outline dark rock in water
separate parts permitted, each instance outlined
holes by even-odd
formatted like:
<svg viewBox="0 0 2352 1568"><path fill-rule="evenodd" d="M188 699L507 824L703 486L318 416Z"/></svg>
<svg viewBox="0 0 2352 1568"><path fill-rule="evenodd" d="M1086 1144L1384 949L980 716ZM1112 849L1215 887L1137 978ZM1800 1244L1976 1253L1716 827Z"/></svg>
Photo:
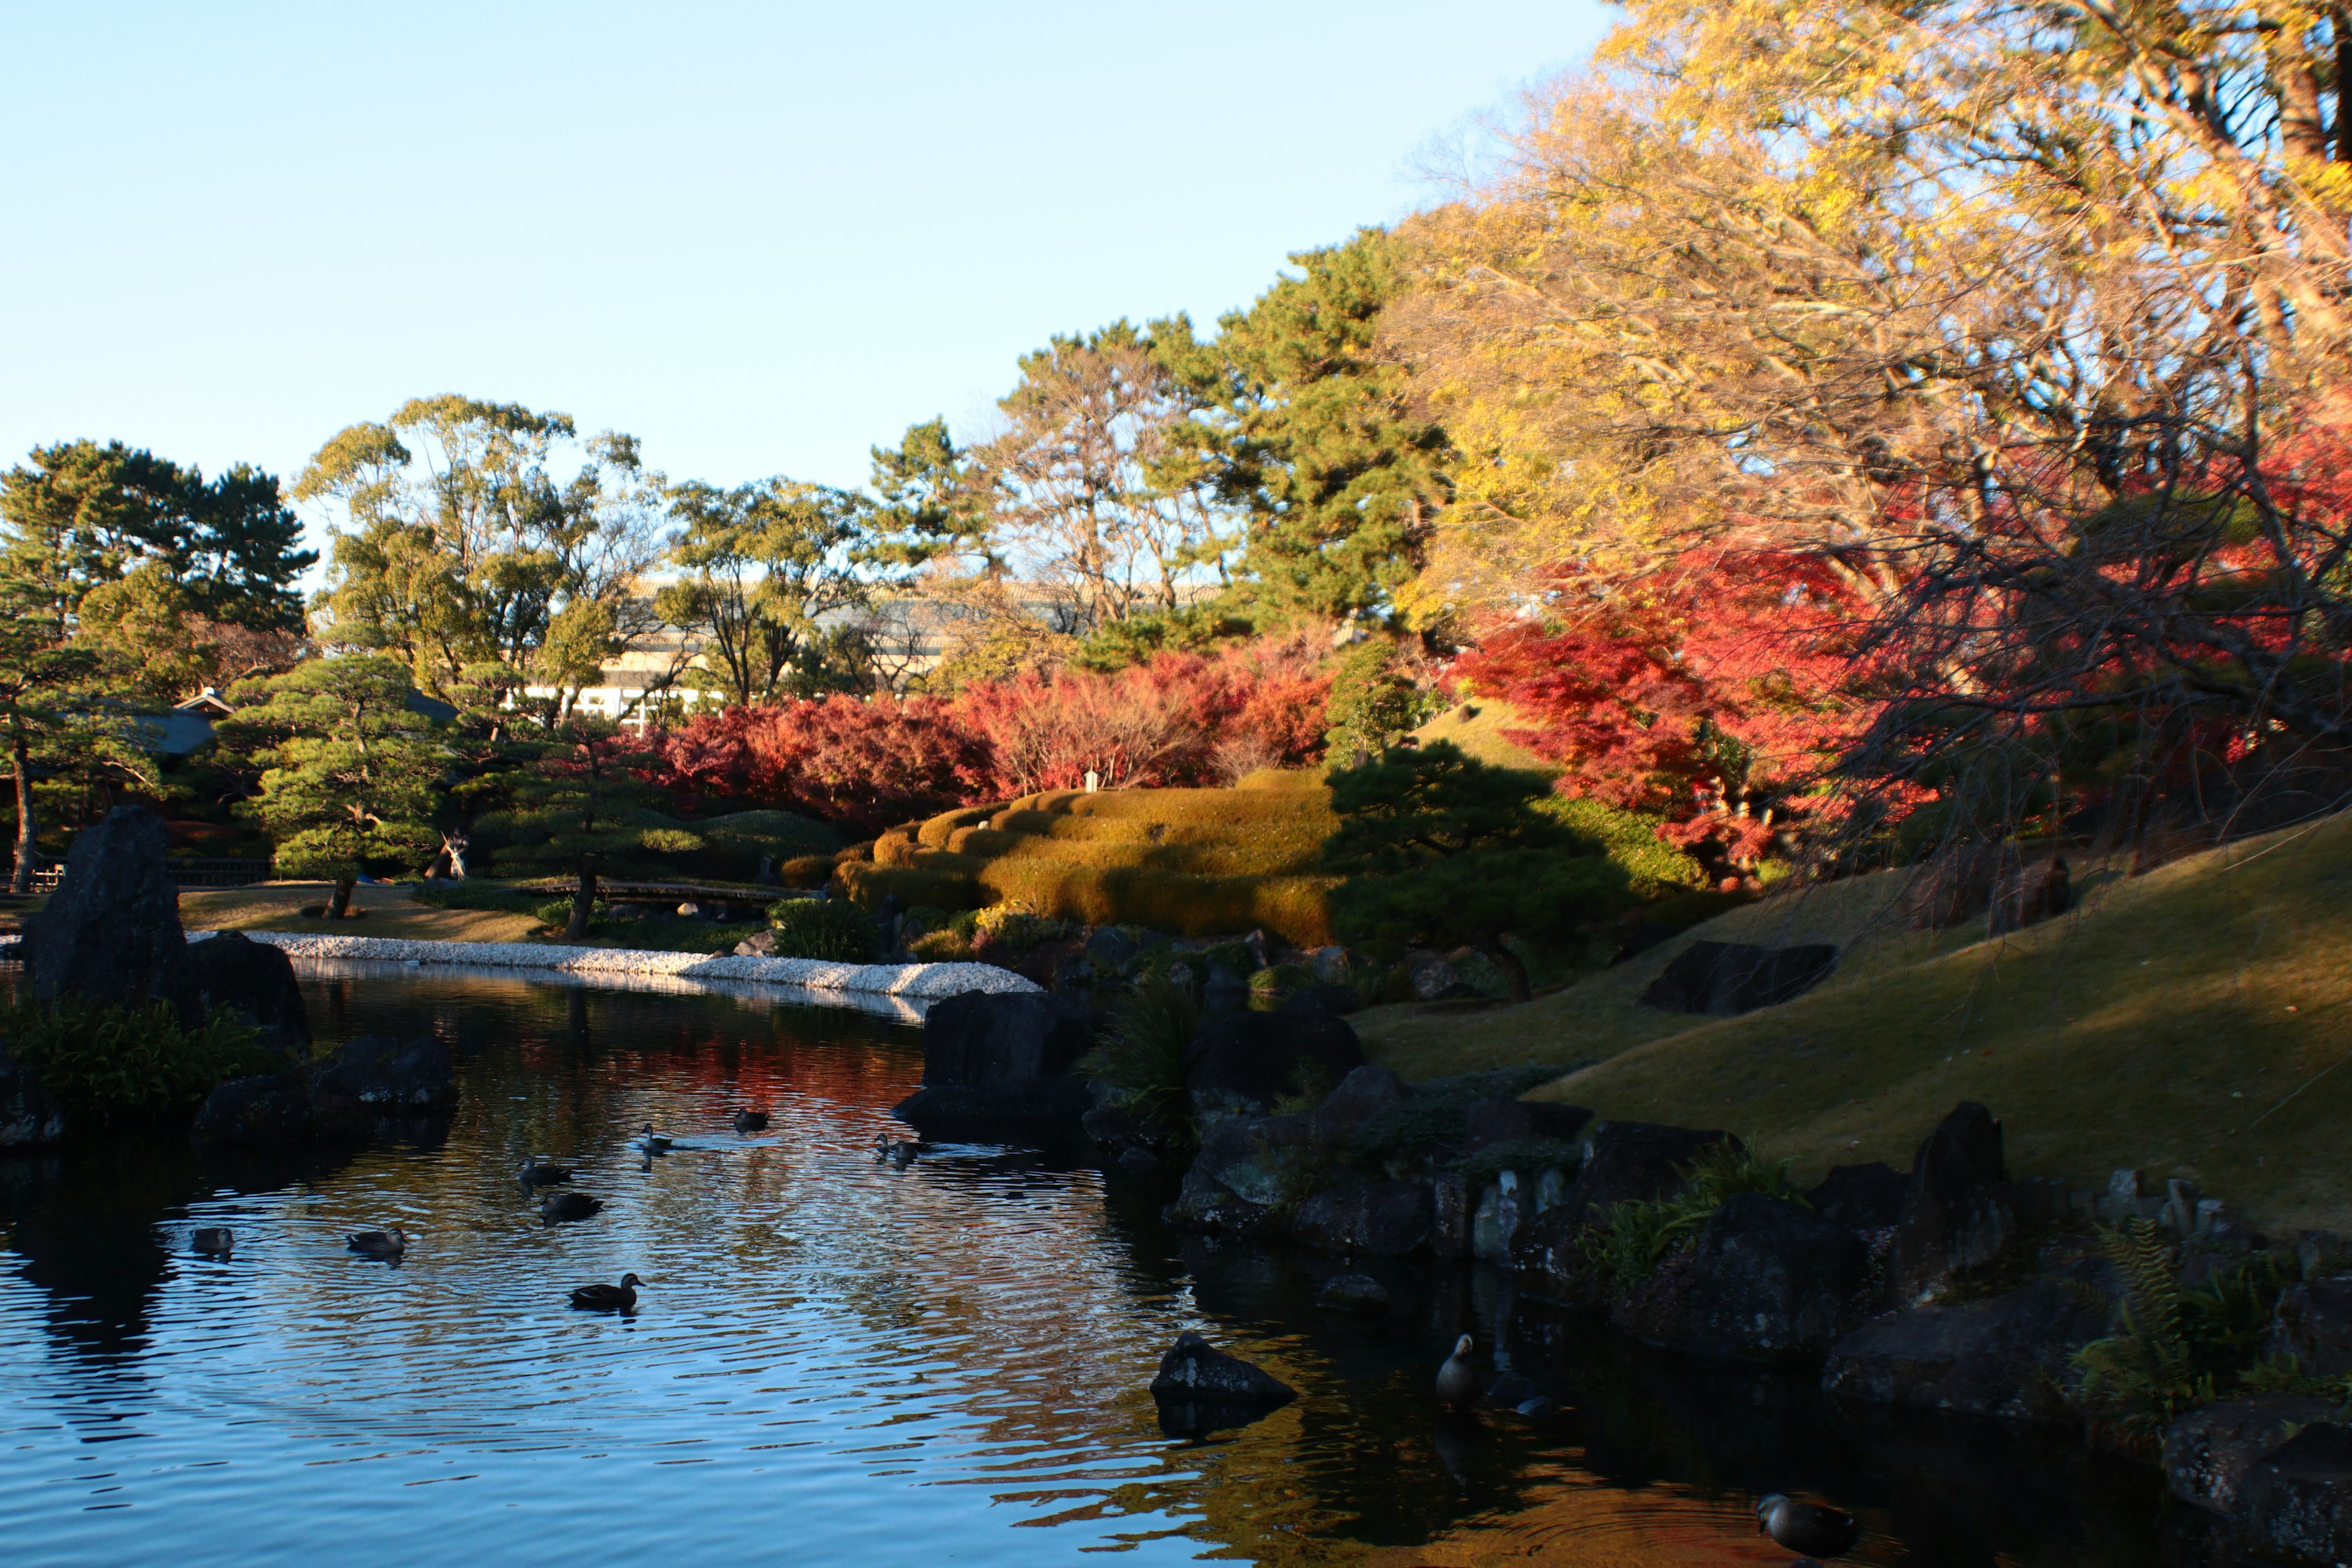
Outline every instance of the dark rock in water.
<svg viewBox="0 0 2352 1568"><path fill-rule="evenodd" d="M1092 1046L1097 1016L1070 1000L1041 993L1003 994L971 992L937 1001L927 1014L924 1029L924 1087L1001 1088L1063 1077Z"/></svg>
<svg viewBox="0 0 2352 1568"><path fill-rule="evenodd" d="M226 1013L240 1016L257 1031L263 1045L292 1062L307 1056L312 1038L302 997L289 957L278 947L254 941L240 931L223 931L187 947L187 984L207 1018Z"/></svg>
<svg viewBox="0 0 2352 1568"><path fill-rule="evenodd" d="M2240 1541L2264 1555L2292 1563L2339 1565L2352 1560L2352 1426L2324 1421L2307 1426L2249 1467L2241 1483L2233 1529Z"/></svg>
<svg viewBox="0 0 2352 1568"><path fill-rule="evenodd" d="M1303 1115L1255 1119L1231 1117L1211 1123L1202 1131L1201 1146L1185 1175L1180 1196L1168 1211L1169 1222L1181 1229L1241 1235L1265 1233L1277 1227L1277 1208L1297 1187L1309 1165L1319 1163L1320 1154L1307 1142L1307 1119Z"/></svg>
<svg viewBox="0 0 2352 1568"><path fill-rule="evenodd" d="M42 1147L62 1142L67 1131L64 1116L41 1086L36 1075L15 1061L4 1042L0 1042L0 1152Z"/></svg>
<svg viewBox="0 0 2352 1568"><path fill-rule="evenodd" d="M1539 1392L1532 1381L1516 1371L1502 1372L1483 1395L1483 1403L1494 1408L1516 1408L1522 1404L1537 1397Z"/></svg>
<svg viewBox="0 0 2352 1568"><path fill-rule="evenodd" d="M1080 1116L1084 1133L1108 1155L1138 1152L1158 1157L1161 1152L1173 1149L1186 1131L1175 1118L1157 1107L1123 1099L1110 1085L1098 1080L1088 1083L1089 1106Z"/></svg>
<svg viewBox="0 0 2352 1568"><path fill-rule="evenodd" d="M1541 1139L1572 1142L1583 1131L1594 1114L1585 1108L1552 1102L1531 1102L1510 1099L1499 1099L1476 1102L1466 1109L1465 1152L1473 1152L1489 1146L1520 1140Z"/></svg>
<svg viewBox="0 0 2352 1568"><path fill-rule="evenodd" d="M1919 1308L1869 1323L1835 1342L1824 1368L1822 1387L1831 1395L1863 1402L2042 1422L2074 1423L2078 1417L2070 1398L2080 1379L2071 1358L2084 1345L2110 1332L2114 1311L2110 1279L2095 1266L2073 1265L2010 1294L1964 1304Z"/></svg>
<svg viewBox="0 0 2352 1568"><path fill-rule="evenodd" d="M2273 1394L2226 1400L2197 1409L2175 1421L2164 1434L2161 1463L2168 1488L2180 1500L2227 1517L2236 1510L2242 1484L2249 1469L2305 1426L2329 1420L2337 1410L2332 1401L2314 1396Z"/></svg>
<svg viewBox="0 0 2352 1568"><path fill-rule="evenodd" d="M1081 1137L1092 1098L1087 1084L1067 1075L1093 1041L1098 1016L1066 998L1034 992L1011 995L967 993L935 1003L926 1016L924 1088L895 1108L895 1114L929 1139L1059 1143Z"/></svg>
<svg viewBox="0 0 2352 1568"><path fill-rule="evenodd" d="M1291 1236L1305 1244L1323 1250L1378 1257L1411 1257L1428 1252L1433 1222L1431 1189L1426 1182L1357 1180L1344 1181L1300 1202L1291 1222Z"/></svg>
<svg viewBox="0 0 2352 1568"><path fill-rule="evenodd" d="M1990 897L1990 934L2000 935L2064 913L2071 906L2070 870L2063 857L2054 856L2046 860L2006 868L1997 881Z"/></svg>
<svg viewBox="0 0 2352 1568"><path fill-rule="evenodd" d="M33 999L46 1002L68 994L96 1004L135 1006L163 999L187 1006L187 949L177 911L177 894L166 870L164 825L154 813L140 806L117 806L98 826L84 830L74 841L58 889L40 912L27 919L22 948Z"/></svg>
<svg viewBox="0 0 2352 1568"><path fill-rule="evenodd" d="M279 1148L309 1145L312 1137L311 1096L308 1079L298 1071L238 1078L216 1086L206 1098L194 1121L192 1135L200 1142L236 1146Z"/></svg>
<svg viewBox="0 0 2352 1568"><path fill-rule="evenodd" d="M1883 1230L1898 1223L1907 1184L1906 1177L1881 1162L1833 1168L1822 1182L1805 1194L1806 1200L1823 1218L1852 1232Z"/></svg>
<svg viewBox="0 0 2352 1568"><path fill-rule="evenodd" d="M1960 1278L1992 1262L2009 1244L2020 1228L2007 1189L2001 1126L1981 1104L1961 1101L1918 1149L1905 1193L1889 1275L1895 1301L1907 1305L1927 1299Z"/></svg>
<svg viewBox="0 0 2352 1568"><path fill-rule="evenodd" d="M1390 1301L1390 1292L1378 1281L1362 1274L1341 1274L1328 1280L1318 1293L1316 1304L1325 1309L1370 1314L1385 1310Z"/></svg>
<svg viewBox="0 0 2352 1568"><path fill-rule="evenodd" d="M424 1037L404 1043L389 1037L369 1036L346 1043L315 1072L312 1082L315 1094L355 1101L378 1116L441 1114L454 1107L456 1097L454 1067L447 1046L436 1037Z"/></svg>
<svg viewBox="0 0 2352 1568"><path fill-rule="evenodd" d="M1211 1114L1269 1108L1276 1099L1317 1083L1334 1088L1364 1061L1360 1045L1352 1028L1342 1020L1319 1013L1268 1013L1241 1012L1211 1023L1189 1044L1184 1054L1184 1076L1197 1108Z"/></svg>
<svg viewBox="0 0 2352 1568"><path fill-rule="evenodd" d="M1734 1016L1793 1000L1833 973L1839 950L1829 944L1807 944L1774 949L1700 940L1674 959L1638 999L1641 1005L1669 1012Z"/></svg>
<svg viewBox="0 0 2352 1568"><path fill-rule="evenodd" d="M1297 1398L1296 1390L1252 1363L1217 1350L1199 1332L1185 1330L1164 1355L1150 1389L1155 1398L1185 1397L1246 1402L1271 1408Z"/></svg>
<svg viewBox="0 0 2352 1568"><path fill-rule="evenodd" d="M1865 1277L1869 1252L1853 1234L1790 1200L1748 1192L1730 1196L1709 1219L1684 1265L1662 1274L1612 1314L1612 1321L1647 1340L1690 1352L1743 1360L1801 1362L1820 1359L1854 1316L1855 1297Z"/></svg>
<svg viewBox="0 0 2352 1568"><path fill-rule="evenodd" d="M2333 1379L2352 1373L2352 1277L2306 1280L2286 1287L2276 1306L2273 1321L2263 1347L2267 1355L2293 1354L2306 1376Z"/></svg>
<svg viewBox="0 0 2352 1568"><path fill-rule="evenodd" d="M1117 1167L1122 1173L1139 1178L1160 1174L1164 1169L1164 1161L1150 1148L1131 1145L1121 1152L1116 1163Z"/></svg>

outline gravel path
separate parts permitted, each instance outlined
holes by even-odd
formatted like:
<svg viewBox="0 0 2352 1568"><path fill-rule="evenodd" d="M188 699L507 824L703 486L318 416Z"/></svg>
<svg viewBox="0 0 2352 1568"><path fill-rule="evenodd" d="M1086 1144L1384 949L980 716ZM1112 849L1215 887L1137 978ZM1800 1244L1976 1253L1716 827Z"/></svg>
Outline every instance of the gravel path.
<svg viewBox="0 0 2352 1568"><path fill-rule="evenodd" d="M281 948L294 958L353 959L503 968L553 970L585 975L670 975L779 984L822 991L852 992L933 999L975 991L1001 994L1035 992L1043 989L1027 979L993 965L972 963L863 965L784 958L702 954L509 942L466 942L248 931L250 939ZM214 933L192 931L191 941Z"/></svg>

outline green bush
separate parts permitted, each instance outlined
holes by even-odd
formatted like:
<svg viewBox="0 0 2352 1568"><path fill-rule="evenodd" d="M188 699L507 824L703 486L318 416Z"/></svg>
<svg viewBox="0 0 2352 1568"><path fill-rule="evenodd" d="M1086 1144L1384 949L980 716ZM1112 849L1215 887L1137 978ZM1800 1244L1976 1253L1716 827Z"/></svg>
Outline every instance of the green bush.
<svg viewBox="0 0 2352 1568"><path fill-rule="evenodd" d="M215 1017L193 1033L181 1027L176 1009L164 1002L136 1009L90 1005L72 997L46 1005L18 1002L0 1006L0 1030L16 1059L33 1073L71 1121L79 1123L150 1121L189 1113L219 1084L232 1079L274 1070L283 1063L259 1044L252 1028L227 1017Z"/></svg>
<svg viewBox="0 0 2352 1568"><path fill-rule="evenodd" d="M1108 1084L1119 1100L1190 1133L1192 1124L1183 1068L1184 1051L1201 1026L1201 1010L1193 989L1160 974L1142 978L1114 1010L1112 1020L1094 1049L1078 1064L1079 1073Z"/></svg>
<svg viewBox="0 0 2352 1568"><path fill-rule="evenodd" d="M771 915L775 956L864 964L875 960L877 940L874 920L846 900L791 900L775 904Z"/></svg>
<svg viewBox="0 0 2352 1568"><path fill-rule="evenodd" d="M530 907L530 914L542 925L559 928L567 928L574 901L569 895L551 900L542 900ZM599 898L592 903L590 924L592 928L599 921L609 920L611 916L611 905Z"/></svg>
<svg viewBox="0 0 2352 1568"><path fill-rule="evenodd" d="M1740 1193L1760 1193L1773 1197L1799 1198L1789 1179L1791 1161L1766 1162L1752 1137L1746 1142L1728 1141L1714 1144L1687 1165L1678 1168L1685 1179L1684 1189L1656 1200L1621 1203L1609 1209L1605 1223L1586 1233L1580 1244L1586 1260L1601 1281L1614 1290L1629 1290L1643 1283L1670 1255L1695 1244L1699 1231L1727 1199Z"/></svg>
<svg viewBox="0 0 2352 1568"><path fill-rule="evenodd" d="M701 848L688 857L688 864L698 872L712 876L747 879L756 874L760 861L765 858L782 866L797 859L823 858L828 861L843 844L842 834L827 824L783 810L751 810L709 818L692 825L701 840Z"/></svg>
<svg viewBox="0 0 2352 1568"><path fill-rule="evenodd" d="M800 888L824 887L830 880L836 862L833 855L796 856L783 860L777 868L779 879L786 887Z"/></svg>

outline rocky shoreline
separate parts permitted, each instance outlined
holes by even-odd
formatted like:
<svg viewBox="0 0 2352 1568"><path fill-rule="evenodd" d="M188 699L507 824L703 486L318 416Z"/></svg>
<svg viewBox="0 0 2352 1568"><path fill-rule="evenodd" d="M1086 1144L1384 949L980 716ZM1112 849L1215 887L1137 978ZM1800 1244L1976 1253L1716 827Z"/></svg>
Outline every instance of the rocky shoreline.
<svg viewBox="0 0 2352 1568"><path fill-rule="evenodd" d="M1720 1131L1601 1120L1577 1107L1520 1101L1528 1083L1499 1073L1412 1085L1364 1060L1351 1028L1312 999L1209 1022L1183 1052L1185 1115L1125 1100L1080 1068L1102 1017L1064 996L968 996L935 1004L926 1026L926 1083L897 1112L928 1137L1015 1140L1089 1148L1110 1172L1172 1190L1165 1217L1187 1232L1282 1240L1341 1259L1407 1259L1438 1269L1492 1266L1521 1297L1598 1319L1650 1345L1694 1356L1815 1372L1830 1400L2061 1429L2161 1464L2173 1494L2197 1510L2217 1547L2305 1563L2352 1561L2352 1429L2342 1397L2209 1388L2203 1404L2153 1432L2120 1432L2086 1392L2084 1349L2128 1331L2133 1286L2107 1254L2101 1229L2131 1224L2185 1289L2263 1265L2294 1278L2259 1331L2264 1363L2309 1385L2352 1377L2352 1263L2338 1237L2317 1231L2273 1243L2185 1181L2158 1184L2122 1171L2099 1193L2010 1174L2000 1124L1985 1106L1963 1101L1926 1135L1907 1172L1875 1163L1839 1168L1806 1192L1781 1188L1735 1136ZM1715 1180L1752 1188L1711 1195Z"/></svg>

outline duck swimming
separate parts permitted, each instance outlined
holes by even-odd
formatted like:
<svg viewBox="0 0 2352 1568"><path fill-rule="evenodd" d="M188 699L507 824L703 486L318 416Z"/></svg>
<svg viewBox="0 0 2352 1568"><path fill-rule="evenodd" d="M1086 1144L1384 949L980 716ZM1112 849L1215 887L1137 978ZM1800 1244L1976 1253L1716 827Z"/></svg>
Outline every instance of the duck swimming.
<svg viewBox="0 0 2352 1568"><path fill-rule="evenodd" d="M227 1257L233 1252L234 1239L231 1230L224 1227L208 1227L195 1230L191 1237L192 1250L201 1255L218 1257Z"/></svg>
<svg viewBox="0 0 2352 1568"><path fill-rule="evenodd" d="M528 1156L521 1163L518 1179L525 1185L546 1185L568 1183L573 1175L573 1168L544 1163L536 1156Z"/></svg>
<svg viewBox="0 0 2352 1568"><path fill-rule="evenodd" d="M644 1127L638 1139L635 1141L637 1146L648 1153L667 1153L674 1145L674 1141L670 1136L657 1133L649 1121Z"/></svg>
<svg viewBox="0 0 2352 1568"><path fill-rule="evenodd" d="M1843 1554L1857 1543L1861 1531L1859 1522L1848 1512L1823 1505L1799 1501L1776 1492L1760 1498L1755 1505L1759 1531L1768 1533L1778 1545L1815 1558L1827 1559Z"/></svg>
<svg viewBox="0 0 2352 1568"><path fill-rule="evenodd" d="M624 1275L617 1285L592 1284L573 1289L570 1294L571 1306L583 1310L632 1311L635 1305L638 1287L645 1283L632 1271Z"/></svg>
<svg viewBox="0 0 2352 1568"><path fill-rule="evenodd" d="M602 1200L583 1192L572 1191L552 1194L541 1202L538 1210L543 1222L550 1224L585 1219L598 1213L604 1205Z"/></svg>
<svg viewBox="0 0 2352 1568"><path fill-rule="evenodd" d="M770 1125L770 1116L767 1112L747 1109L737 1111L733 1119L734 1129L740 1133L751 1133L764 1130Z"/></svg>
<svg viewBox="0 0 2352 1568"><path fill-rule="evenodd" d="M877 1134L875 1143L875 1162L880 1163L887 1160L903 1168L917 1157L920 1147L919 1142L910 1140L892 1140L886 1134Z"/></svg>
<svg viewBox="0 0 2352 1568"><path fill-rule="evenodd" d="M1473 1337L1465 1332L1458 1338L1454 1352L1440 1369L1434 1384L1439 1403L1449 1411L1466 1411L1475 1407L1481 1394L1480 1381L1472 1358L1475 1342Z"/></svg>
<svg viewBox="0 0 2352 1568"><path fill-rule="evenodd" d="M400 1227L394 1226L385 1230L374 1230L353 1233L348 1237L349 1249L369 1257L396 1260L405 1253L405 1234Z"/></svg>

